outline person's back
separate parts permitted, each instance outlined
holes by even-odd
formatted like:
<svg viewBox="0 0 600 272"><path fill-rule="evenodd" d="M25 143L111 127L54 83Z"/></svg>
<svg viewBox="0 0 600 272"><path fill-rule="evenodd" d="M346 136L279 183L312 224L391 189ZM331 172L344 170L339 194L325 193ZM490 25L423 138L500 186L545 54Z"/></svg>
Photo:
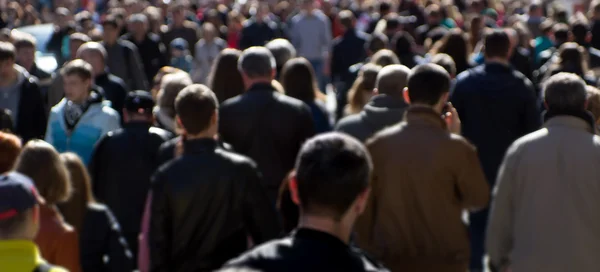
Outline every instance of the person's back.
<svg viewBox="0 0 600 272"><path fill-rule="evenodd" d="M345 34L333 40L332 50L331 71L331 77L334 83L342 82L351 76L348 75L350 66L363 61L367 56L365 45L369 38L368 35L358 31L354 28L355 20L353 13L347 9L339 13L339 18Z"/></svg>
<svg viewBox="0 0 600 272"><path fill-rule="evenodd" d="M244 52L239 61L248 90L243 94L225 101L220 110L219 127L220 135L224 141L232 145L234 150L248 156L254 160L265 177L263 182L274 204L279 186L288 172L292 169L294 160L301 145L306 139L314 135L314 128L310 108L301 101L284 95L277 92L270 83L274 76L275 62L271 54L266 48L252 47Z"/></svg>
<svg viewBox="0 0 600 272"><path fill-rule="evenodd" d="M137 253L137 242L145 200L149 189L151 176L158 167L158 152L160 145L172 137L171 133L152 126L152 110L154 103L150 94L144 91L136 91L127 96L123 110L125 117L125 123L124 128L110 132L98 142L94 150L94 154L90 163L90 171L93 181L94 194L100 202L109 206L122 226L123 233L134 254Z"/></svg>
<svg viewBox="0 0 600 272"><path fill-rule="evenodd" d="M430 64L414 67L408 79L408 91L405 91L405 98L411 105L407 110L403 122L380 132L367 142L367 146L373 159L374 166L372 195L374 199L367 208L357 227L357 243L370 253L382 259L383 263L394 271L466 271L469 260L469 240L466 227L462 220L462 210L486 207L489 196L489 190L477 158L475 148L459 135L453 134L460 131L460 122L453 108L448 105L451 121L442 119L442 111L447 100L450 83L449 74L440 66Z"/></svg>
<svg viewBox="0 0 600 272"><path fill-rule="evenodd" d="M223 263L239 254L248 248L248 234L254 244L261 243L278 236L280 229L274 209L261 185L260 176L255 164L248 158L221 149L214 138L217 130L217 115L218 103L212 92L202 85L190 85L178 95L175 105L179 119L186 134L182 156L167 163L158 170L153 179L150 227L151 271L211 271L220 267Z"/></svg>
<svg viewBox="0 0 600 272"><path fill-rule="evenodd" d="M549 78L545 90L545 101L548 106L544 128L518 139L509 149L498 176L496 194L491 214L486 243L491 265L499 269L510 266L513 271L595 271L600 263L594 252L600 252L600 245L593 242L600 239L600 219L596 216L600 202L597 196L600 192L596 182L600 179L597 165L600 161L600 137L594 135L595 128L591 114L585 111L586 98L585 83L575 75L562 73Z"/></svg>

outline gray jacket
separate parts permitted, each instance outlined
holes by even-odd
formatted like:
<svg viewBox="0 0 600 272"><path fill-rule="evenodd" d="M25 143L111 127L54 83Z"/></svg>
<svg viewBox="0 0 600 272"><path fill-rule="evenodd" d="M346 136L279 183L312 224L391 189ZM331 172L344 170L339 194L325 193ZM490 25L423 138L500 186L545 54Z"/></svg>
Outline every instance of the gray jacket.
<svg viewBox="0 0 600 272"><path fill-rule="evenodd" d="M548 120L543 128L519 139L510 147L499 171L493 206L490 217L486 242L487 251L492 265L502 270L507 267L511 267L512 271L540 271L549 272L576 271L580 272L593 271L600 269L600 205L600 137L593 134L593 130L589 123L578 117L563 115L559 115Z"/></svg>
<svg viewBox="0 0 600 272"><path fill-rule="evenodd" d="M118 40L116 44L109 46L105 43L103 43L106 49L108 56L106 64L110 72L124 81L130 90L149 90L147 79L141 59L137 47L131 42L124 40Z"/></svg>

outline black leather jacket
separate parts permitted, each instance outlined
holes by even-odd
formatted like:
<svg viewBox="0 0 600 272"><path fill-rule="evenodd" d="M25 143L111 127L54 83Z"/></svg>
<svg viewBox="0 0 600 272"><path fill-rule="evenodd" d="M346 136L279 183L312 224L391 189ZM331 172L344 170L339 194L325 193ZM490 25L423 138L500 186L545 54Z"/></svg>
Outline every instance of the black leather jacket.
<svg viewBox="0 0 600 272"><path fill-rule="evenodd" d="M211 271L218 268L228 260L244 252L248 247L248 235L256 245L279 236L281 230L274 207L269 201L261 185L259 173L254 163L248 158L229 152L217 147L217 141L210 139L198 139L184 142L183 155L161 166L153 178L150 229L149 239L150 243L151 271Z"/></svg>
<svg viewBox="0 0 600 272"><path fill-rule="evenodd" d="M96 146L90 165L90 172L92 176L94 193L100 202L105 203L114 213L116 217L121 224L125 238L131 246L135 255L137 251L137 239L140 229L140 224L148 191L150 187L150 177L158 167L158 150L161 144L171 138L172 134L159 128L151 127L149 123L137 122L129 122L121 129L110 132L100 140Z"/></svg>

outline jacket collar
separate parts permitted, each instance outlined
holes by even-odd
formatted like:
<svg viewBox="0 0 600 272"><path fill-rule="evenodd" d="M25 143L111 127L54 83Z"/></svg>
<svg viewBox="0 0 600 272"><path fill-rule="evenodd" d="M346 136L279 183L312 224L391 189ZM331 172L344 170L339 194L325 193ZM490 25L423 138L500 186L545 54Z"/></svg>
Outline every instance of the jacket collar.
<svg viewBox="0 0 600 272"><path fill-rule="evenodd" d="M272 85L271 83L255 83L257 84L253 84L247 91L248 93L252 92L263 91L276 91L276 90Z"/></svg>
<svg viewBox="0 0 600 272"><path fill-rule="evenodd" d="M148 131L148 129L152 126L151 122L137 121L132 121L125 123L123 126L123 128L129 130L133 130Z"/></svg>
<svg viewBox="0 0 600 272"><path fill-rule="evenodd" d="M215 150L217 146L217 141L213 139L205 138L200 139L188 140L184 141L184 154L195 154L207 152L211 152Z"/></svg>
<svg viewBox="0 0 600 272"><path fill-rule="evenodd" d="M373 96L367 104L367 106L376 108L380 108L399 109L405 108L408 106L407 104L402 98L388 95L384 94Z"/></svg>
<svg viewBox="0 0 600 272"><path fill-rule="evenodd" d="M430 107L424 106L409 106L405 114L405 121L409 124L425 124L430 125L446 130L447 126L445 122L441 117L440 114L435 111Z"/></svg>
<svg viewBox="0 0 600 272"><path fill-rule="evenodd" d="M297 239L301 239L314 240L319 241L319 242L332 248L341 248L345 249L348 248L348 245L338 238L328 233L308 228L299 228L292 232L292 236Z"/></svg>
<svg viewBox="0 0 600 272"><path fill-rule="evenodd" d="M584 130L594 134L596 131L594 118L593 118L592 114L586 111L575 112L555 111L546 111L544 114L545 127L562 126L570 127L575 129Z"/></svg>
<svg viewBox="0 0 600 272"><path fill-rule="evenodd" d="M512 71L512 69L510 65L505 64L497 62L486 62L484 67L485 71L489 72L498 73L508 73Z"/></svg>

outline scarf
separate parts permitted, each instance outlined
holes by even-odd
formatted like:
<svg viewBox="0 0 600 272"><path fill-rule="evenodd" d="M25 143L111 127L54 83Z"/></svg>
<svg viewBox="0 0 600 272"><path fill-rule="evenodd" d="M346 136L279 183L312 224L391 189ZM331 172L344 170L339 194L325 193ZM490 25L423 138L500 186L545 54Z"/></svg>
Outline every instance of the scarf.
<svg viewBox="0 0 600 272"><path fill-rule="evenodd" d="M546 110L543 115L544 118L544 122L546 122L550 119L557 116L564 116L564 115L576 117L583 119L589 125L592 132L594 132L596 127L595 122L595 120L593 116L589 111L583 110L574 111L566 110Z"/></svg>

